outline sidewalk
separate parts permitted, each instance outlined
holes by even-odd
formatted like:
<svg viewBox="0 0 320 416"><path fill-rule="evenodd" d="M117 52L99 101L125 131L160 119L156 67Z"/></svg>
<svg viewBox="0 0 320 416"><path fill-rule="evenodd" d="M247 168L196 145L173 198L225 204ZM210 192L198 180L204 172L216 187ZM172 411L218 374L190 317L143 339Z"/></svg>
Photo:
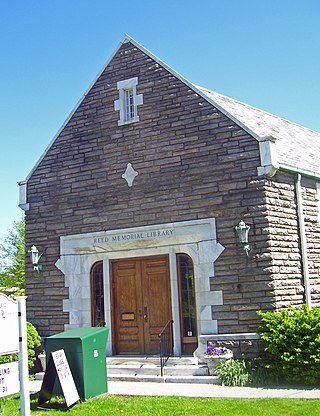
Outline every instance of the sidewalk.
<svg viewBox="0 0 320 416"><path fill-rule="evenodd" d="M114 395L143 396L181 396L190 397L223 398L245 398L249 399L262 398L287 398L320 399L320 389L306 389L284 388L275 389L243 387L227 387L210 384L167 383L126 382L119 381L115 382L108 382L108 393ZM42 381L30 381L30 392L36 392L41 389Z"/></svg>

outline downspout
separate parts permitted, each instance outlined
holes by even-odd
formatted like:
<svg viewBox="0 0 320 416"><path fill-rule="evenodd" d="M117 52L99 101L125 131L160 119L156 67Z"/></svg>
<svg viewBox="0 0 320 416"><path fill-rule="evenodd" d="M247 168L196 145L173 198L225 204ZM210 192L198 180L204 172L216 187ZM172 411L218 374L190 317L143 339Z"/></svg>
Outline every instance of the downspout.
<svg viewBox="0 0 320 416"><path fill-rule="evenodd" d="M301 190L301 175L302 174L298 173L296 181L296 189L297 203L298 217L300 237L300 242L302 258L302 265L304 282L305 292L305 300L308 307L310 309L312 308L311 297L310 285L309 270L307 250L307 241L306 237L304 216L303 207L303 202Z"/></svg>

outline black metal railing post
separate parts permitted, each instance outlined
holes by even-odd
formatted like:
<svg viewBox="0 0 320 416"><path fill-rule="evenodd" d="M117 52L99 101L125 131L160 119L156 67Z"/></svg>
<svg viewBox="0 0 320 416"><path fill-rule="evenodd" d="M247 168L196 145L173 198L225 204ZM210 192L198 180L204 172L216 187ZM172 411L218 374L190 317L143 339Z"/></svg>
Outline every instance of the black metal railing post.
<svg viewBox="0 0 320 416"><path fill-rule="evenodd" d="M161 376L163 376L163 369L170 356L174 355L173 354L173 320L169 320L166 324L158 336L159 340L160 360Z"/></svg>

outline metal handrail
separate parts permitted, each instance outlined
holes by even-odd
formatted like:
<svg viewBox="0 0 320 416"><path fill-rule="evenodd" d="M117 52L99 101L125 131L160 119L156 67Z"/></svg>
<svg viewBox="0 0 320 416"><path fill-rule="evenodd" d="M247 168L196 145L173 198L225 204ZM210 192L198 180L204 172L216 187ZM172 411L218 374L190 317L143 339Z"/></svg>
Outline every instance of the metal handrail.
<svg viewBox="0 0 320 416"><path fill-rule="evenodd" d="M158 336L159 337L160 363L161 372L161 376L163 376L163 369L170 356L174 355L173 354L173 320L169 320L161 331Z"/></svg>

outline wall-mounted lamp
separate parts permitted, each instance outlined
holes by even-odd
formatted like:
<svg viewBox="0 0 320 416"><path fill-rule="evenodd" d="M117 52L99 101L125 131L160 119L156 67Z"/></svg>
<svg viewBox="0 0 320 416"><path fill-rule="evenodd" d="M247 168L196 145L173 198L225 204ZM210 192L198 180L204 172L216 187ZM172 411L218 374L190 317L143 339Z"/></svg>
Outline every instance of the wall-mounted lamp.
<svg viewBox="0 0 320 416"><path fill-rule="evenodd" d="M29 254L30 252L30 258L34 268L37 272L40 272L42 269L42 265L38 263L43 254L43 252L39 252L39 251L35 245L32 245L31 250L28 251Z"/></svg>
<svg viewBox="0 0 320 416"><path fill-rule="evenodd" d="M246 224L243 220L240 220L240 221L234 228L237 233L239 240L239 242L243 245L243 249L248 257L251 250L251 247L249 243L248 242L248 235L250 228L250 226Z"/></svg>

